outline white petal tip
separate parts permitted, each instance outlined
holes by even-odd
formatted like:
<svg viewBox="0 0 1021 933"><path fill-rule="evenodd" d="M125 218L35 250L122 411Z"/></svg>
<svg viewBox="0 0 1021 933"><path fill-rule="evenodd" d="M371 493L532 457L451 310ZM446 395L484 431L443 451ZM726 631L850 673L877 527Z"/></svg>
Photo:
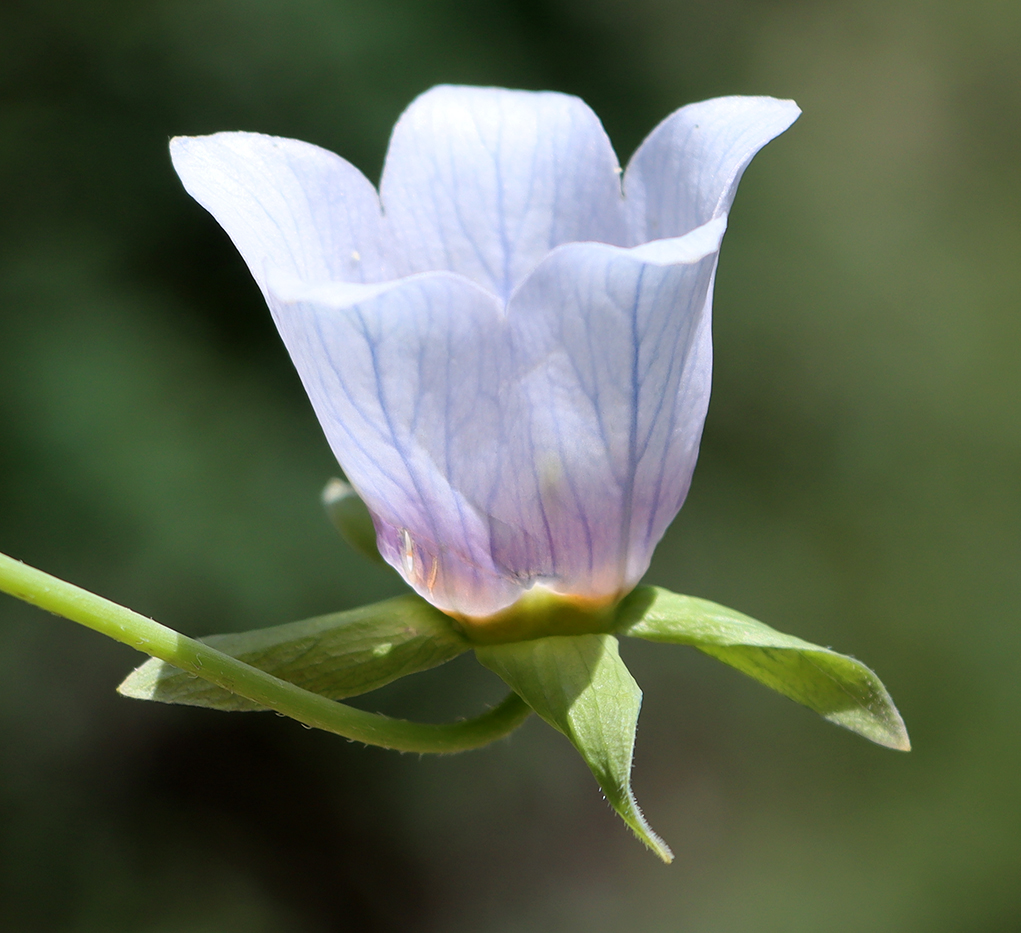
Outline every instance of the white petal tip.
<svg viewBox="0 0 1021 933"><path fill-rule="evenodd" d="M629 250L632 256L644 262L657 265L694 264L719 250L727 225L727 214L722 214L681 237L654 240Z"/></svg>

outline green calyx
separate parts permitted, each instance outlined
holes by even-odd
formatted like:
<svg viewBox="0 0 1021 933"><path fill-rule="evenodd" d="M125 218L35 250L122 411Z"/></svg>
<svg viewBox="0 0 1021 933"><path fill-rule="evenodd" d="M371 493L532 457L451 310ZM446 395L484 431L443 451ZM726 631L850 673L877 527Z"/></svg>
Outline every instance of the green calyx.
<svg viewBox="0 0 1021 933"><path fill-rule="evenodd" d="M321 494L321 502L327 516L334 527L354 550L374 563L386 564L376 546L376 535L370 512L362 499L349 483L339 478L333 478L326 485Z"/></svg>
<svg viewBox="0 0 1021 933"><path fill-rule="evenodd" d="M527 591L512 605L489 617L477 618L454 616L454 623L465 638L476 645L508 644L554 636L567 636L609 633L617 625L617 600L592 600L556 593L540 584Z"/></svg>
<svg viewBox="0 0 1021 933"><path fill-rule="evenodd" d="M608 801L639 839L667 862L671 852L646 822L631 791L630 776L635 733L642 694L618 653L618 636L691 646L876 743L902 751L910 748L905 726L885 687L868 667L853 658L785 634L722 605L652 587L639 587L616 605L586 603L537 587L507 610L485 620L454 620L412 594L361 608L250 632L191 639L139 614L0 554L0 591L77 622L152 656L121 683L120 693L134 698L231 710L274 710L308 725L359 741L403 751L446 753L480 747L509 734L533 711L572 742L598 781ZM512 691L501 704L474 718L446 724L416 723L373 714L336 701L367 692L408 674L434 667L474 648L478 661L502 678Z"/></svg>

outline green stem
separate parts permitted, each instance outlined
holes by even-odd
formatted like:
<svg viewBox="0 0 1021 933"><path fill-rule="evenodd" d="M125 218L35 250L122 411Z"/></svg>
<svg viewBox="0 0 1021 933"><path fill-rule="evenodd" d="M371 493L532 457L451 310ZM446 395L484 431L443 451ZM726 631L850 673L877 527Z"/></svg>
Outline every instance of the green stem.
<svg viewBox="0 0 1021 933"><path fill-rule="evenodd" d="M523 722L532 710L513 692L497 706L477 718L445 724L424 724L391 718L353 708L308 691L251 666L106 599L0 554L0 591L78 623L305 724L361 742L406 752L449 753L481 747L508 734Z"/></svg>

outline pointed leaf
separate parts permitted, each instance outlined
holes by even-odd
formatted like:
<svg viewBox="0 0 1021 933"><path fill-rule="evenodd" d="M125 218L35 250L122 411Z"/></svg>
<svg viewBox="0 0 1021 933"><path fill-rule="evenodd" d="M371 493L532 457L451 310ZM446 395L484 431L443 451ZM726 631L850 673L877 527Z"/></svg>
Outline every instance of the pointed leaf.
<svg viewBox="0 0 1021 933"><path fill-rule="evenodd" d="M629 784L635 733L642 692L619 656L617 639L611 635L582 635L565 637L558 636L507 644L475 648L479 661L500 676L540 716L570 739L591 769L609 802L641 841L668 863L674 858L670 850L652 830L639 809Z"/></svg>
<svg viewBox="0 0 1021 933"><path fill-rule="evenodd" d="M406 675L435 667L466 651L471 646L454 628L449 618L416 596L408 595L353 610L243 633L210 636L201 640L225 653L312 692L337 700L371 691ZM117 689L119 693L133 698L235 711L259 710L263 707L153 658L132 672Z"/></svg>
<svg viewBox="0 0 1021 933"><path fill-rule="evenodd" d="M852 658L779 632L743 614L707 600L676 594L660 588L640 587L625 600L618 611L618 633L653 641L690 645L752 677L771 688L821 714L826 719L851 730L879 744L901 751L911 749L904 723L884 685L868 667Z"/></svg>

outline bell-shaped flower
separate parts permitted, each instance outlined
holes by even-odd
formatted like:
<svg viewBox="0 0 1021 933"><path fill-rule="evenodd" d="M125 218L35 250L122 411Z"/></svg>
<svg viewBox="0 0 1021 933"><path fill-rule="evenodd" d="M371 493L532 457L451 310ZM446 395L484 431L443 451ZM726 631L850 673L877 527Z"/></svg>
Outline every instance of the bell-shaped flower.
<svg viewBox="0 0 1021 933"><path fill-rule="evenodd" d="M442 86L417 98L395 125L378 191L351 163L312 144L252 133L223 133L172 141L173 162L188 191L226 229L259 284L338 461L372 513L380 553L429 602L463 620L485 621L537 586L592 607L612 604L636 585L689 488L709 399L711 367L710 311L718 252L739 178L757 150L798 118L795 104L766 97L726 97L684 107L665 119L640 146L623 174L599 120L581 100L563 94Z"/></svg>

